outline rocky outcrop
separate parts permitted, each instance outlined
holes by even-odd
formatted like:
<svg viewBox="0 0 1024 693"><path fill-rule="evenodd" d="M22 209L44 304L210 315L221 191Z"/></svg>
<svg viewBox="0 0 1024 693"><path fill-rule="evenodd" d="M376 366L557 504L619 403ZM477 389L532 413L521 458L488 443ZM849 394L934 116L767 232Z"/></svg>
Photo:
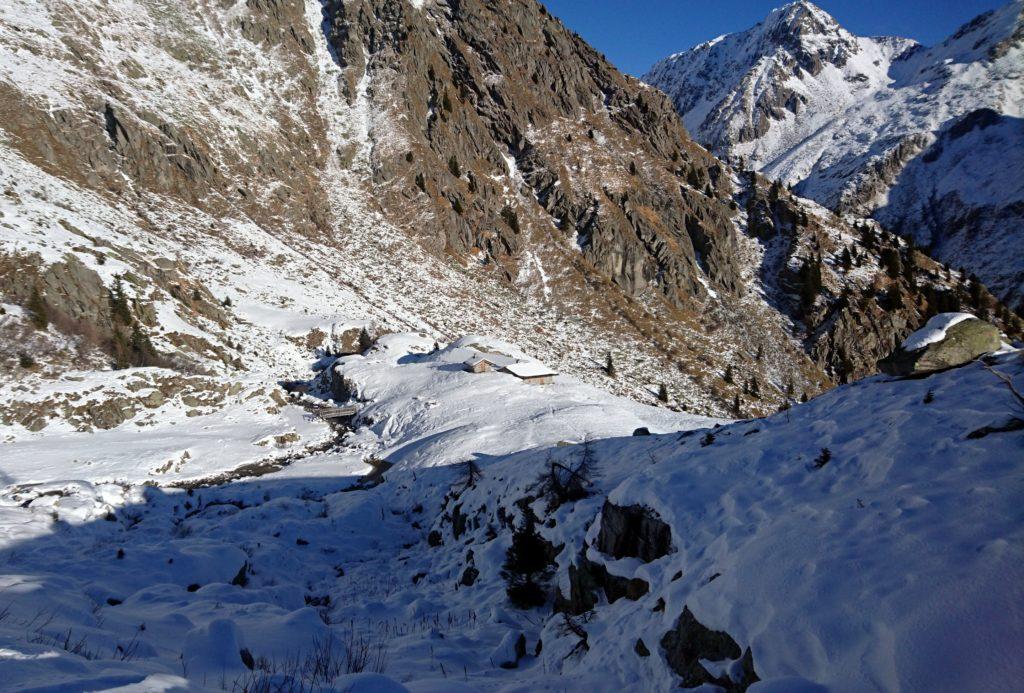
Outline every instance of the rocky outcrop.
<svg viewBox="0 0 1024 693"><path fill-rule="evenodd" d="M927 373L963 365L983 355L998 350L1001 345L1001 337L998 329L988 323L978 319L972 318L955 324L945 330L943 336L936 341L917 349L908 349L906 345L899 347L889 356L879 362L878 366L885 373L896 376L905 376Z"/></svg>
<svg viewBox="0 0 1024 693"><path fill-rule="evenodd" d="M602 508L599 534L597 538L596 548L603 553L617 559L628 557L638 558L644 562L649 562L668 554L672 548L671 528L652 510L640 505L622 507L606 501Z"/></svg>
<svg viewBox="0 0 1024 693"><path fill-rule="evenodd" d="M751 685L760 680L754 670L753 656L749 647L744 652L728 633L707 628L696 619L688 607L684 606L674 628L663 635L661 643L668 664L682 679L681 685L686 688L692 688L707 684L720 687L731 693L744 691ZM737 665L729 668L728 673L717 676L710 673L700 661L718 662L738 660Z"/></svg>
<svg viewBox="0 0 1024 693"><path fill-rule="evenodd" d="M593 609L599 604L601 594L610 605L623 597L635 602L650 591L650 585L642 578L628 578L611 574L605 565L588 559L584 551L568 568L569 595L563 595L560 591L556 594L554 610L575 615L583 614Z"/></svg>

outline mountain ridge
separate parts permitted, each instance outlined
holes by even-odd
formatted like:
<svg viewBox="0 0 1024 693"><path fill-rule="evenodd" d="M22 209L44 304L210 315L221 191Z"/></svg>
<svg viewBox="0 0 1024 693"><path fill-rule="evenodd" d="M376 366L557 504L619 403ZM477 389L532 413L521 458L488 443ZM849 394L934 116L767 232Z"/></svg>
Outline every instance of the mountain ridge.
<svg viewBox="0 0 1024 693"><path fill-rule="evenodd" d="M943 261L967 267L1013 305L1020 305L1022 270L1004 258L1020 247L1021 239L1000 229L1019 225L1024 189L1008 181L994 188L988 171L1013 169L1021 155L1014 125L1024 107L1024 77L1020 67L1024 41L1023 3L1016 1L974 18L941 44L929 48L905 39L856 37L838 26L832 33L795 34L782 18L794 14L828 15L808 2L787 5L753 28L717 39L661 61L644 77L646 81L667 91L696 139L727 159L744 162L832 209L859 216L872 215L887 226L927 248ZM941 140L961 122L977 122L987 108L1010 120L982 135L979 128L970 138L975 149L1001 153L1003 157L985 159L974 153L970 173L943 178L944 172L957 166L956 158L928 167L942 155Z"/></svg>

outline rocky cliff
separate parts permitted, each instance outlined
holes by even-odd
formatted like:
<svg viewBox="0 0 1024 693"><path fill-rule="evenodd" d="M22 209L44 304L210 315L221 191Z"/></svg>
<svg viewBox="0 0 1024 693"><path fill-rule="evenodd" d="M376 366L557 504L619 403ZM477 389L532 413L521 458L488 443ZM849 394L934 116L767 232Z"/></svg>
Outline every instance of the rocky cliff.
<svg viewBox="0 0 1024 693"><path fill-rule="evenodd" d="M486 331L514 341L559 369L610 390L652 402L663 381L674 405L712 413L757 413L864 372L934 309L906 288L944 292L958 282L923 260L898 277L883 278L879 243L818 206L725 165L689 139L663 94L623 75L533 0L504 2L250 0L234 3L83 2L67 13L62 3L15 1L2 9L0 64L3 239L5 370L30 384L81 367L133 364L200 372L214 379L269 369L285 376L308 370L308 352L275 344L306 344L305 334L345 319L386 329L414 329L444 337ZM18 354L28 339L39 357L31 367ZM39 310L61 317L42 327L30 323ZM815 280L801 274L805 260L821 269ZM860 260L856 270L841 263L844 249ZM610 353L617 377L604 371Z"/></svg>

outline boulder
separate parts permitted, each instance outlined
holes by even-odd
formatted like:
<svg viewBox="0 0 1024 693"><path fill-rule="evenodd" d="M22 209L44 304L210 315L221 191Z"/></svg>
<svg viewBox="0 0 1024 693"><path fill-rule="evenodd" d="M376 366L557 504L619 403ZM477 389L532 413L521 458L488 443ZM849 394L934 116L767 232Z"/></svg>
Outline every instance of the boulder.
<svg viewBox="0 0 1024 693"><path fill-rule="evenodd" d="M620 507L606 500L602 509L600 529L596 546L598 550L617 559L629 557L637 558L646 563L668 554L671 550L671 528L650 508L639 505Z"/></svg>
<svg viewBox="0 0 1024 693"><path fill-rule="evenodd" d="M728 633L710 629L698 621L688 607L684 606L683 611L672 630L665 633L661 640L667 663L682 679L682 687L692 688L707 684L715 685L729 693L740 693L760 679L754 670L753 656L749 647L744 651ZM727 662L731 660L733 665L725 667L725 673L713 674L705 666L705 662Z"/></svg>
<svg viewBox="0 0 1024 693"><path fill-rule="evenodd" d="M972 361L982 355L999 349L1001 344L1000 333L996 327L969 314L957 313L946 313L935 316L922 328L908 337L892 354L878 362L879 369L888 375L905 376L932 372L959 366Z"/></svg>

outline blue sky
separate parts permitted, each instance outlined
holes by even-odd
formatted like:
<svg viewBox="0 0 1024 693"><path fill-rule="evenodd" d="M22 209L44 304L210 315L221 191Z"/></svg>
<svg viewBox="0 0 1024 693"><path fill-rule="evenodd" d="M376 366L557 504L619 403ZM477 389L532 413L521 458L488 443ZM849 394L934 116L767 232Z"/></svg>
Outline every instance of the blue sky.
<svg viewBox="0 0 1024 693"><path fill-rule="evenodd" d="M773 8L785 4L785 0L543 0L550 11L608 57L621 70L639 77L660 58L723 34L743 30L757 23ZM817 4L832 15L847 29L859 35L898 35L913 38L927 45L938 43L976 15L1006 3L995 0L820 0Z"/></svg>

